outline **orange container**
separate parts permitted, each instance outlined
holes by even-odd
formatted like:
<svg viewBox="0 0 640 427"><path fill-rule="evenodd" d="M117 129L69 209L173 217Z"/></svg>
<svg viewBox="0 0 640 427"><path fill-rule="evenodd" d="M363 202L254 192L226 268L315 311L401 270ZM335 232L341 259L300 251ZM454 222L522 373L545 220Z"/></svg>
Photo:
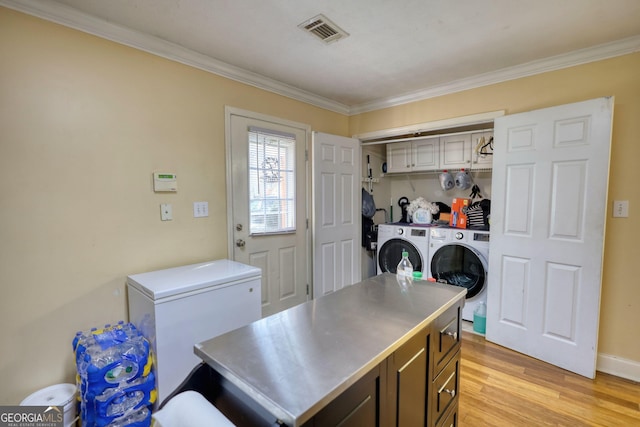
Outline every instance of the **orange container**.
<svg viewBox="0 0 640 427"><path fill-rule="evenodd" d="M463 228L467 228L467 217L466 212L471 203L471 199L467 198L454 198L452 202L451 216L449 221L450 227Z"/></svg>

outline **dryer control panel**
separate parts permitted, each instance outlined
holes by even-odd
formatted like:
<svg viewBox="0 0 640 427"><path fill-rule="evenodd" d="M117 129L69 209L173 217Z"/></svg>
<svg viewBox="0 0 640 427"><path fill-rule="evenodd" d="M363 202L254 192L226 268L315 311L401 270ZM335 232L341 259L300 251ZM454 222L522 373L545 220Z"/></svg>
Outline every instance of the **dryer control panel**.
<svg viewBox="0 0 640 427"><path fill-rule="evenodd" d="M420 237L426 237L427 235L426 230L424 229L411 228L411 236Z"/></svg>

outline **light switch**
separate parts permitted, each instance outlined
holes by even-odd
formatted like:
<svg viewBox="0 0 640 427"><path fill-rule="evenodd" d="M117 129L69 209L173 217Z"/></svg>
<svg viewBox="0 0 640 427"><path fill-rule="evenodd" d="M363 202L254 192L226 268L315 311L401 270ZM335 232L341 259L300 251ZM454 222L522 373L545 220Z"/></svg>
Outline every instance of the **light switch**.
<svg viewBox="0 0 640 427"><path fill-rule="evenodd" d="M161 211L161 220L164 221L168 221L172 220L172 205L170 204L162 204L160 205Z"/></svg>
<svg viewBox="0 0 640 427"><path fill-rule="evenodd" d="M622 201L614 201L613 204L613 217L623 217L625 218L629 216L629 202L628 200L624 200Z"/></svg>
<svg viewBox="0 0 640 427"><path fill-rule="evenodd" d="M195 202L193 203L193 207L194 217L208 217L208 202L204 201L202 202Z"/></svg>

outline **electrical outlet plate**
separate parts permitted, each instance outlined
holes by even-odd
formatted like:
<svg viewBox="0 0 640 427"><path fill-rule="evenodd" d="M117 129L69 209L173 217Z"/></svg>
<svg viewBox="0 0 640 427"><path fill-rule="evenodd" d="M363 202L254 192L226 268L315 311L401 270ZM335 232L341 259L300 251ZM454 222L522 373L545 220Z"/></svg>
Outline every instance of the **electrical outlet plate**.
<svg viewBox="0 0 640 427"><path fill-rule="evenodd" d="M162 204L160 205L161 213L161 220L164 221L168 221L172 220L172 205L170 204Z"/></svg>

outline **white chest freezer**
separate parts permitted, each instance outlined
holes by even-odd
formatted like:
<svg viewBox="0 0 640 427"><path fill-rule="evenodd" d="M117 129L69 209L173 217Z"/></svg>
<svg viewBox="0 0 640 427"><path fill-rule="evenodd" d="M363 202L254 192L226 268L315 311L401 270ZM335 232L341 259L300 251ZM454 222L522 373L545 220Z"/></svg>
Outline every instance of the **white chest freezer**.
<svg viewBox="0 0 640 427"><path fill-rule="evenodd" d="M217 260L208 262L127 276L129 319L149 341L153 350L158 392L158 403L162 402L180 383L201 360L195 356L193 349L195 344L248 324L261 318L261 269L229 260Z"/></svg>

